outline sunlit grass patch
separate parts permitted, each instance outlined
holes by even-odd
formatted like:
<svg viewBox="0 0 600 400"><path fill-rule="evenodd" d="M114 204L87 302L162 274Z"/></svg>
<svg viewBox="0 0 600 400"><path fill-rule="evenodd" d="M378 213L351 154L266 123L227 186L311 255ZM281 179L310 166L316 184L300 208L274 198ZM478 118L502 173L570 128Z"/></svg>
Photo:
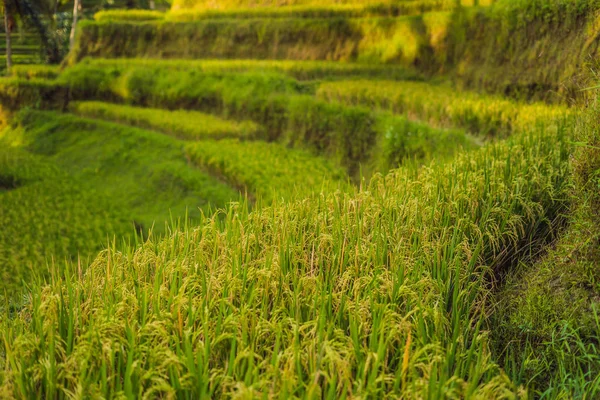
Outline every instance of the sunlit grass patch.
<svg viewBox="0 0 600 400"><path fill-rule="evenodd" d="M195 164L221 176L236 186L246 189L248 193L261 198L268 203L273 199L288 199L307 197L314 193L318 193L324 188L338 187L343 189L348 187L346 173L341 169L324 160L305 151L294 149L289 149L277 143L255 142L241 142L237 140L224 140L220 141L205 141L186 145L186 153Z"/></svg>
<svg viewBox="0 0 600 400"><path fill-rule="evenodd" d="M46 157L84 187L80 190L95 192L112 199L114 207L126 210L130 221L136 221L146 232L154 226L157 234L163 231L165 221L181 218L199 219L202 210L207 213L239 197L237 192L227 185L199 170L188 163L181 142L163 134L123 125L52 112L31 110L20 112L12 128L2 133L5 137L18 139L23 150Z"/></svg>
<svg viewBox="0 0 600 400"><path fill-rule="evenodd" d="M166 68L176 70L193 70L211 74L227 72L235 72L239 73L250 72L273 73L282 73L299 80L309 80L324 79L329 80L342 79L346 77L381 78L399 80L424 80L423 76L418 72L412 69L396 65L385 65L369 63L345 63L330 61L263 60L251 59L160 59L134 58L121 58L117 59L103 58L86 58L71 68L80 68L84 66L100 68L113 68L154 67Z"/></svg>
<svg viewBox="0 0 600 400"><path fill-rule="evenodd" d="M496 96L492 96L464 91L448 86L416 82L401 82L370 80L355 80L351 81L325 82L318 88L317 97L331 101L337 101L347 104L369 106L408 115L431 123L438 126L462 127L477 135L486 136L505 135L529 128L537 124L554 121L558 118L565 118L572 116L575 112L563 106L552 106L541 103L528 104Z"/></svg>
<svg viewBox="0 0 600 400"><path fill-rule="evenodd" d="M195 111L181 110L172 111L154 108L146 108L92 101L70 103L69 108L74 113L85 117L96 118L104 120L123 123L134 126L160 131L178 138L188 140L234 138L249 139L256 138L261 130L258 125L250 121L239 122L222 119L212 115Z"/></svg>

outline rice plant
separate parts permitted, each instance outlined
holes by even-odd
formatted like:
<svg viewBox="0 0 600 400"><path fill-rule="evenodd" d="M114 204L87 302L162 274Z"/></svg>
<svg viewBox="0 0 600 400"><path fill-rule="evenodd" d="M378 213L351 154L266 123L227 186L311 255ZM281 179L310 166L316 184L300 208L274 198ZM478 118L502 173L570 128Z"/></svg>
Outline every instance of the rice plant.
<svg viewBox="0 0 600 400"><path fill-rule="evenodd" d="M342 169L323 159L301 150L289 149L275 143L257 142L242 142L238 140L224 140L220 141L205 141L186 145L186 154L197 165L208 170L214 174L221 177L255 197L260 197L265 203L269 204L275 199L286 199L301 198L311 194L321 192L325 187L329 190L336 186L343 190L347 187L346 183L347 175Z"/></svg>
<svg viewBox="0 0 600 400"><path fill-rule="evenodd" d="M530 247L540 245L539 236L564 209L564 193L568 188L570 141L566 125L525 133L461 157L451 164L433 164L430 168L392 172L353 194L332 193L249 212L244 204L230 206L220 217L204 218L196 229L174 230L167 239L149 241L139 248L122 251L108 248L87 268L73 266L52 273L51 281L32 283L31 302L2 319L0 331L6 348L0 392L9 397L52 397L56 396L109 397L316 397L335 398L360 396L501 398L525 395L491 359L488 319L489 278L529 254Z"/></svg>
<svg viewBox="0 0 600 400"><path fill-rule="evenodd" d="M92 101L84 102L69 103L69 110L81 116L123 123L138 127L160 131L178 138L186 140L216 139L229 138L252 139L259 135L260 127L251 121L238 122L226 120L207 114L193 111L181 110L172 111L153 108L144 108Z"/></svg>
<svg viewBox="0 0 600 400"><path fill-rule="evenodd" d="M463 127L473 133L484 136L489 135L507 135L513 132L522 130L544 121L550 121L568 116L574 112L563 106L552 106L542 103L528 104L496 96L483 95L475 92L461 91L449 86L415 82L401 82L362 80L327 82L320 85L316 96L329 101L337 101L352 105L361 105L379 108L402 114L406 114L439 126Z"/></svg>

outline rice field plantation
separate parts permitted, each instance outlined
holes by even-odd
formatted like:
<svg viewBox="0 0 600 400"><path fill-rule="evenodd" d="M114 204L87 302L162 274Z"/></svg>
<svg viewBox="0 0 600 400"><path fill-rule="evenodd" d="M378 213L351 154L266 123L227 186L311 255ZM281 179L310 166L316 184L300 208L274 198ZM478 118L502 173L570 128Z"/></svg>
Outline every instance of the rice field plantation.
<svg viewBox="0 0 600 400"><path fill-rule="evenodd" d="M20 64L0 81L0 399L289 399L600 399L600 107L594 61L600 48L596 0L408 0L248 1L174 0L168 4L132 0L125 9L111 7L78 24L74 44L61 64ZM83 2L84 18L97 5Z"/></svg>
<svg viewBox="0 0 600 400"><path fill-rule="evenodd" d="M162 109L134 107L101 102L86 101L84 102L73 102L69 104L70 111L75 114L86 117L117 122L125 124L159 131L183 139L191 140L233 138L246 139L251 139L259 134L261 128L256 124L249 121L238 123L195 111L182 110L172 111Z"/></svg>

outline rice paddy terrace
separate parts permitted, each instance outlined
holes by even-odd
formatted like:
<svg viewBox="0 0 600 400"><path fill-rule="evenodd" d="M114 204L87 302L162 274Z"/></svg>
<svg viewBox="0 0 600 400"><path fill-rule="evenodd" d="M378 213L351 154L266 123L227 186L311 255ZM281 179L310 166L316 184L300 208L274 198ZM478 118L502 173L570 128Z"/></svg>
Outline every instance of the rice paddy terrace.
<svg viewBox="0 0 600 400"><path fill-rule="evenodd" d="M18 66L0 84L3 126L0 141L0 398L480 398L597 398L600 394L600 322L597 311L600 288L600 144L595 74L600 42L600 5L592 0L470 1L409 0L391 3L363 1L243 1L175 0L170 11L107 10L80 24L76 46L62 66Z"/></svg>

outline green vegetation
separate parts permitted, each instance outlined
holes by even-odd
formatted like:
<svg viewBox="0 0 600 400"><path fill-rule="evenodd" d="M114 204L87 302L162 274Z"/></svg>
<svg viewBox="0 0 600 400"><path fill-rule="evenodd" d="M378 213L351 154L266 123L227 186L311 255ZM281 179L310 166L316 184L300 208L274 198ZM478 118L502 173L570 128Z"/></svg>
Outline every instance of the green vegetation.
<svg viewBox="0 0 600 400"><path fill-rule="evenodd" d="M375 78L401 80L423 80L422 76L416 71L399 66L355 63L343 63L324 61L263 60L192 60L176 59L178 60L137 58L131 59L115 59L85 58L74 68L90 67L97 68L113 68L121 70L133 67L159 67L164 69L201 71L205 73L257 72L266 73L282 73L299 80L318 80L322 79L331 80L352 77Z"/></svg>
<svg viewBox="0 0 600 400"><path fill-rule="evenodd" d="M18 290L22 284L21 280L30 281L32 273L44 270L47 262L51 262L61 265L67 258L92 257L108 243L115 236L122 237L134 232L132 223L125 218L125 214L114 205L111 198L98 193L88 191L53 163L10 146L0 140L0 223L3 228L0 231L0 290L3 294Z"/></svg>
<svg viewBox="0 0 600 400"><path fill-rule="evenodd" d="M553 398L594 398L600 395L600 355L596 344L600 338L600 326L598 296L600 292L598 264L600 257L600 136L595 128L600 111L597 103L589 109L577 128L577 148L573 160L574 173L573 188L570 194L571 211L567 227L556 242L537 263L520 265L497 296L501 313L495 318L501 328L495 332L499 342L513 344L497 350L505 361L507 371L511 371L513 381L525 384L538 394Z"/></svg>
<svg viewBox="0 0 600 400"><path fill-rule="evenodd" d="M229 8L198 7L190 9L174 9L165 15L165 20L172 21L187 22L211 19L234 18L238 19L261 18L360 18L383 17L395 17L405 15L412 15L435 11L451 10L455 5L455 1L425 0L413 0L408 1L381 3L375 3L368 5L346 4L326 4L318 3L306 5L292 5L284 7L278 5L250 7L245 3L243 7ZM461 2L466 5L472 5L472 0Z"/></svg>
<svg viewBox="0 0 600 400"><path fill-rule="evenodd" d="M73 113L86 117L118 122L149 129L160 131L181 139L190 140L231 138L252 138L258 135L259 128L256 124L247 121L240 123L224 120L211 115L193 111L180 110L176 111L169 111L161 109L143 108L99 102L89 101L85 102L70 103L69 108Z"/></svg>
<svg viewBox="0 0 600 400"><path fill-rule="evenodd" d="M11 75L14 77L24 79L53 79L57 77L60 72L60 67L52 65L14 65L11 71Z"/></svg>
<svg viewBox="0 0 600 400"><path fill-rule="evenodd" d="M217 108L224 107L221 103L249 101L256 97L261 98L282 93L300 93L315 90L308 84L300 83L293 79L282 74L253 71L245 73L211 72L206 73L201 70L164 68L160 65L152 66L129 66L122 64L111 66L96 66L92 64L79 64L68 69L59 77L58 82L69 89L72 99L107 99L116 98L135 104L173 109L186 108L204 108L203 105Z"/></svg>
<svg viewBox="0 0 600 400"><path fill-rule="evenodd" d="M15 289L20 279L30 276L32 270L42 274L46 269L46 261L53 259L60 265L66 258L92 256L114 238L130 238L136 229L145 235L152 231L156 234L163 232L166 222L188 219L194 221L200 219L201 211L208 213L239 197L237 191L189 165L181 144L175 140L160 134L108 123L49 112L23 111L15 116L9 128L0 135L0 195L1 199L0 220L5 228L0 235L0 263L4 279L0 290Z"/></svg>
<svg viewBox="0 0 600 400"><path fill-rule="evenodd" d="M159 11L147 10L141 10L138 9L134 10L104 10L99 12L94 15L94 20L103 22L120 21L131 21L133 22L138 21L143 21L160 20L164 18L164 13Z"/></svg>
<svg viewBox="0 0 600 400"><path fill-rule="evenodd" d="M151 21L143 23L119 22L90 22L84 25L75 51L71 56L72 63L87 56L102 57L269 59L355 61L377 64L391 64L415 67L426 75L444 73L464 87L524 98L533 98L565 103L582 96L579 88L593 80L594 60L598 50L597 38L598 30L594 10L599 9L596 0L537 0L532 2L499 0L489 7L469 7L451 11L433 12L410 16L370 18L354 18L347 16L323 18L310 14L304 17L288 11L277 11L287 16L280 18L258 17L262 11L253 9L246 12L254 18L241 18L236 8L231 8L232 18L216 18L224 10L172 13L173 17L189 21ZM209 13L210 18L203 19L202 13Z"/></svg>
<svg viewBox="0 0 600 400"><path fill-rule="evenodd" d="M346 169L351 177L359 178L361 166L366 167L365 173L370 174L369 165L382 165L382 171L399 165L400 160L411 159L426 160L435 153L435 149L443 149L447 155L463 147L472 148L464 132L428 128L417 122L410 122L401 117L397 118L362 107L350 107L317 99L308 94L314 91L314 84L299 82L282 74L253 72L243 73L204 72L193 69L172 69L168 66L127 66L122 63L98 65L83 63L67 69L58 80L69 85L74 98L117 100L157 108L180 109L197 109L240 120L251 120L263 127L269 140L279 140L288 145L307 149L327 156ZM394 140L387 142L394 147L380 152L377 144L383 142L386 136ZM416 140L409 144L404 138L412 134Z"/></svg>
<svg viewBox="0 0 600 400"><path fill-rule="evenodd" d="M162 231L165 221L186 216L198 220L201 208L207 211L217 206L222 206L236 197L236 193L227 186L188 165L182 146L178 141L162 134L105 122L80 118L68 114L63 115L52 112L28 111L20 114L17 118L18 124L4 133L4 137L31 153L44 155L72 177L85 184L90 191L102 193L111 198L115 207L125 209L130 220L146 231L156 225L156 231Z"/></svg>
<svg viewBox="0 0 600 400"><path fill-rule="evenodd" d="M186 151L190 159L196 164L224 178L236 187L244 188L247 192L263 199L267 203L277 198L292 199L320 192L325 185L338 186L344 189L345 174L341 169L333 167L330 163L299 150L287 149L279 144L260 142L241 142L237 140L224 140L220 141L205 141L186 145Z"/></svg>
<svg viewBox="0 0 600 400"><path fill-rule="evenodd" d="M10 112L15 111L27 106L33 106L41 108L64 108L68 102L68 92L65 87L53 81L38 79L6 78L0 78L0 104L3 112Z"/></svg>
<svg viewBox="0 0 600 400"><path fill-rule="evenodd" d="M536 0L530 1L516 0L499 0L490 8L469 13L460 13L453 18L455 24L448 29L449 35L446 42L450 45L448 53L447 64L455 66L456 79L469 87L518 97L539 98L551 101L571 102L575 98L581 98L583 93L578 90L596 79L593 72L596 68L594 60L598 51L598 27L596 15L599 5L596 0Z"/></svg>
<svg viewBox="0 0 600 400"><path fill-rule="evenodd" d="M483 283L488 273L510 267L512 256L519 259L519 249L532 244L530 234L548 231L546 220L553 220L563 210L568 178L568 147L563 130L524 134L458 159L454 163L416 172L398 171L373 182L367 190L348 196L326 195L249 214L243 208L231 209L220 223L217 218L204 221L198 229L179 232L163 241L151 241L131 253L105 252L77 278L75 269L67 269L46 286L34 285L31 303L1 328L5 339L7 370L1 390L13 396L53 396L61 390L78 391L84 395L110 397L121 392L130 396L155 395L188 397L271 394L275 396L324 397L395 394L410 397L455 395L490 397L507 395L516 389L490 359L483 303L488 293ZM16 372L39 369L45 372L26 379ZM91 299L106 299L86 308ZM544 166L532 171L531 164Z"/></svg>
<svg viewBox="0 0 600 400"><path fill-rule="evenodd" d="M433 13L420 16L389 18L278 18L212 19L187 22L152 21L140 23L136 22L88 22L82 24L75 51L70 55L70 61L75 62L87 57L120 58L124 57L167 58L278 59L346 61L355 61L371 63L398 63L405 66L416 65L436 67L434 56L428 46L430 37L438 37L450 19L450 13Z"/></svg>
<svg viewBox="0 0 600 400"><path fill-rule="evenodd" d="M456 5L456 0L403 0L399 2L394 2L387 0L328 0L324 1L310 0L263 0L257 1L229 0L217 2L206 0L173 0L172 10L183 10L187 9L206 10L218 10L243 13L253 10L264 10L272 12L278 8L285 10L298 8L345 9L382 9L401 10L408 9L421 12L432 9L449 9ZM473 0L461 0L461 5L470 6L477 4ZM481 5L490 5L490 0L485 0L477 2Z"/></svg>
<svg viewBox="0 0 600 400"><path fill-rule="evenodd" d="M362 175L369 176L374 172L385 173L397 167L414 163L420 165L434 159L440 160L448 159L460 152L477 148L481 143L461 130L451 129L437 129L423 123L414 122L402 117L389 117L382 120L380 129L382 133L378 135L377 141L369 164L362 166Z"/></svg>
<svg viewBox="0 0 600 400"><path fill-rule="evenodd" d="M600 397L600 138L597 130L600 112L595 73L600 46L599 0L400 0L280 0L175 0L171 11L111 9L81 23L74 48L61 66L20 65L0 82L0 343L0 398L213 398L592 399ZM67 27L51 17L43 27L54 42L66 39ZM84 19L103 5L84 3ZM55 16L64 5L39 3ZM23 43L22 54L36 47Z"/></svg>
<svg viewBox="0 0 600 400"><path fill-rule="evenodd" d="M37 64L41 62L41 43L38 35L32 32L24 32L22 26L19 30L18 34L13 34L11 47L13 66L18 67L25 65ZM0 75L6 75L6 41L4 25L2 23L2 32L0 36Z"/></svg>
<svg viewBox="0 0 600 400"><path fill-rule="evenodd" d="M361 105L383 109L410 116L440 126L462 127L475 134L486 135L508 134L544 122L566 117L573 112L565 107L549 106L543 103L527 104L512 101L505 98L481 95L473 92L459 91L451 87L414 82L403 82L361 80L332 82L321 84L317 93L317 97L331 101L337 101L353 105Z"/></svg>

